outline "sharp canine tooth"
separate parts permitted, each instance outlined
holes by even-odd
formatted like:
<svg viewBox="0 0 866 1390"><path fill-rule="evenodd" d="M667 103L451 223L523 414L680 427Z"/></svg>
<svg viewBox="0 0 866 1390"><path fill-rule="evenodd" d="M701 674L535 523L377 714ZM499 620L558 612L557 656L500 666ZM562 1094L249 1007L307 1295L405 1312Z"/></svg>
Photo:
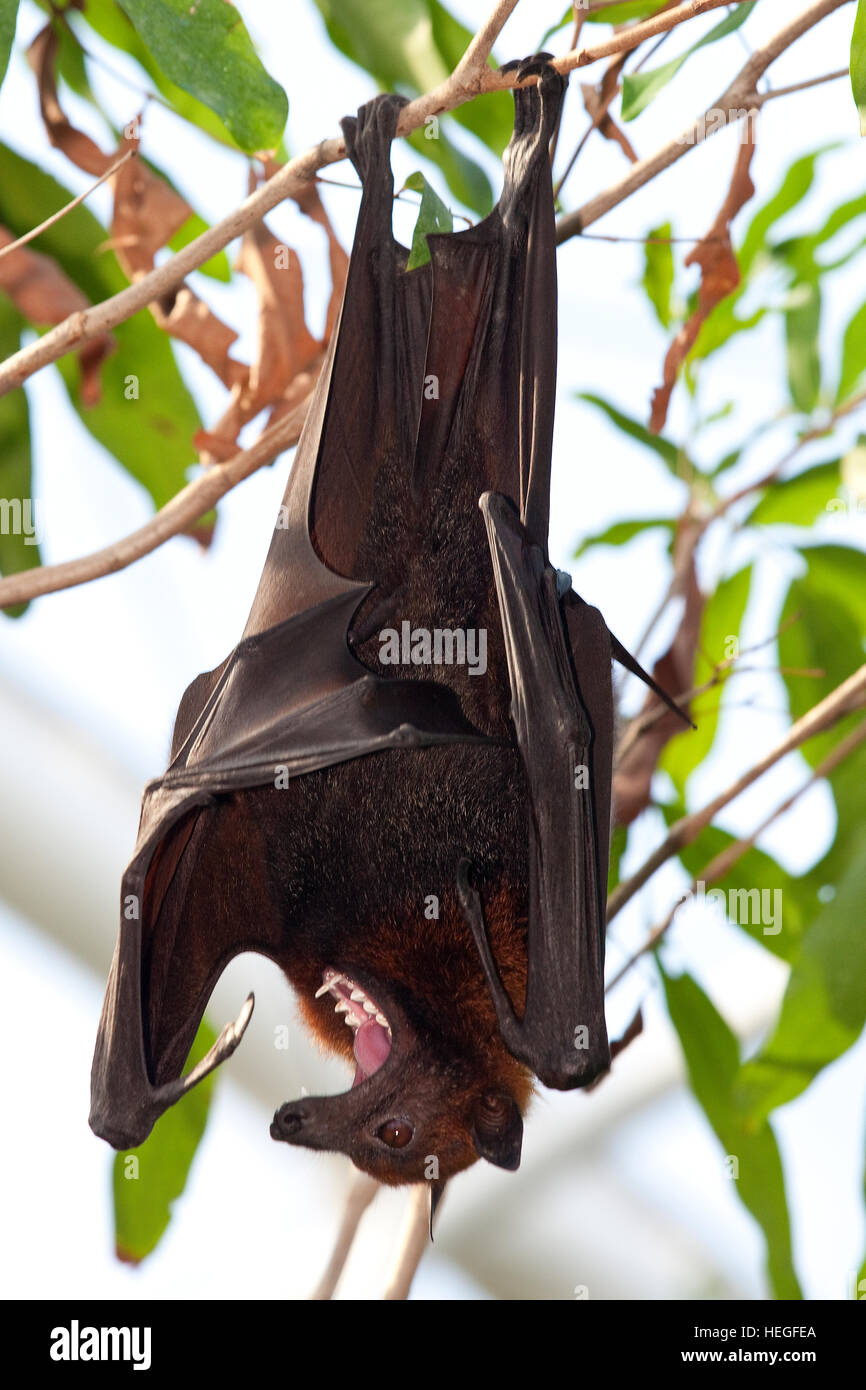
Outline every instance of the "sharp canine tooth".
<svg viewBox="0 0 866 1390"><path fill-rule="evenodd" d="M352 990L350 997L352 1001L357 1002L365 1000L367 995L359 988L356 988Z"/></svg>
<svg viewBox="0 0 866 1390"><path fill-rule="evenodd" d="M386 1017L381 1013L377 1012L375 1016L377 1024L387 1028L388 1024Z"/></svg>
<svg viewBox="0 0 866 1390"><path fill-rule="evenodd" d="M325 994L329 992L330 988L330 983L324 983L315 993L315 998L317 999L321 997Z"/></svg>

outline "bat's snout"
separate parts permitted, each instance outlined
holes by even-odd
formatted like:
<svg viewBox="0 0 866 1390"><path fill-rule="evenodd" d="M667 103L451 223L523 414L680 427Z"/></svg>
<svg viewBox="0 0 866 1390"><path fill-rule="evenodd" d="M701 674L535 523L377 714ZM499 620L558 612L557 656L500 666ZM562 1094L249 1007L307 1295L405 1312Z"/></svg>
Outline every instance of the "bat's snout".
<svg viewBox="0 0 866 1390"><path fill-rule="evenodd" d="M270 1128L270 1135L274 1140L291 1142L299 1136L308 1117L301 1103L293 1102L283 1104L276 1112Z"/></svg>

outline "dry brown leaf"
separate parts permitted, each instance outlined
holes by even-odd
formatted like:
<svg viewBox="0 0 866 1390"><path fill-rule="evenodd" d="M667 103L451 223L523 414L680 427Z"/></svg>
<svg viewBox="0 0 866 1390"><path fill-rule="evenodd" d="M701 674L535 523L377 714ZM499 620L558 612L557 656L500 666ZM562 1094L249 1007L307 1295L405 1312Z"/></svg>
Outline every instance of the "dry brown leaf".
<svg viewBox="0 0 866 1390"><path fill-rule="evenodd" d="M90 302L84 294L66 275L57 263L49 257L23 246L8 252L0 261L0 287L9 297L24 317L37 326L56 325L72 314L83 311L90 307ZM110 334L104 334L82 346L78 353L81 370L81 397L83 406L91 406L98 402L101 395L100 369L103 361L114 348L114 341ZM6 228L0 227L0 248L10 245L15 239Z"/></svg>
<svg viewBox="0 0 866 1390"><path fill-rule="evenodd" d="M230 457L236 450L239 431L263 409L270 406L272 423L308 395L324 357L324 350L337 319L347 274L348 258L332 229L314 183L297 200L303 212L322 226L328 238L332 287L323 342L312 336L305 323L302 270L296 253L276 239L262 221L244 235L238 268L255 283L259 307L258 342L254 364L249 367L228 355L238 335L185 285L150 306L155 320L167 332L194 349L231 392L227 408L212 429L199 432L195 441L205 463ZM193 213L188 203L138 158L124 163L112 178L115 205L109 245L131 281L152 271L156 254ZM70 124L58 100L55 72L58 41L52 26L46 26L32 43L28 57L37 76L42 117L51 143L85 171L101 177L118 157L104 154L95 142ZM139 148L137 123L133 122L125 130L124 149ZM271 174L278 166L268 159L264 169Z"/></svg>
<svg viewBox="0 0 866 1390"><path fill-rule="evenodd" d="M669 649L654 666L652 673L658 684L675 698L692 689L705 599L698 585L694 557L694 525L684 520L678 528L675 540L675 570L680 577L676 592L684 597L685 605L679 625ZM652 779L663 751L670 739L684 730L681 719L664 707L654 693L649 692L637 719L664 709L663 713L644 731L622 758L615 770L613 790L615 824L628 825L650 804Z"/></svg>
<svg viewBox="0 0 866 1390"><path fill-rule="evenodd" d="M230 403L220 419L207 431L199 431L195 444L214 460L224 460L235 451L240 430L266 406L272 406L268 426L293 409L310 392L321 367L326 347L338 316L348 270L348 257L336 237L313 182L296 200L303 213L322 226L328 238L332 288L326 319L325 336L320 340L311 335L305 322L302 268L296 252L274 237L263 221L246 232L235 268L248 276L255 285L259 304L258 339L255 361L249 372L249 381L236 383ZM264 161L266 176L272 175L279 166L272 160Z"/></svg>
<svg viewBox="0 0 866 1390"><path fill-rule="evenodd" d="M113 157L105 155L97 144L87 135L71 126L60 105L56 87L55 66L59 40L53 26L49 23L36 35L27 52L28 61L37 78L40 111L49 141L80 168L96 177L102 177L113 161Z"/></svg>
<svg viewBox="0 0 866 1390"><path fill-rule="evenodd" d="M299 207L309 218L322 226L328 238L329 260L332 288L327 312L322 346L326 347L329 341L339 314L348 274L349 257L337 238L320 198L317 186L312 182L308 189L300 193L296 199Z"/></svg>
<svg viewBox="0 0 866 1390"><path fill-rule="evenodd" d="M273 236L262 221L245 232L236 268L251 279L256 289L259 307L257 352L250 374L250 408L254 412L282 395L299 371L303 370L320 352L320 343L308 331L305 320L303 276L299 258L293 250Z"/></svg>
<svg viewBox="0 0 866 1390"><path fill-rule="evenodd" d="M172 336L192 347L229 389L246 381L249 368L228 356L230 346L237 340L238 334L215 315L204 302L185 284L151 305L151 311L158 325Z"/></svg>
<svg viewBox="0 0 866 1390"><path fill-rule="evenodd" d="M137 157L122 164L112 179L114 205L110 239L106 246L113 250L125 274L133 281L153 270L156 253L192 215L193 210L187 201ZM164 330L193 348L230 389L249 373L246 367L230 358L227 351L239 336L219 319L188 287L184 287L151 307L155 319ZM101 177L116 161L118 153L104 154L92 139L70 125L57 96L55 71L58 37L50 25L39 33L28 50L28 58L37 76L41 114L51 143L85 171ZM136 122L131 122L124 135L123 148L138 151L140 142Z"/></svg>
<svg viewBox="0 0 866 1390"><path fill-rule="evenodd" d="M738 213L753 196L755 188L749 171L755 150L755 121L747 117L746 124L746 137L739 151L731 183L724 203L712 227L686 259L686 267L697 264L702 272L698 298L698 308L676 336L669 350L665 361L662 386L654 392L650 425L652 433L659 433L666 423L671 397L683 364L698 338L702 326L712 311L741 285L741 275L731 239L731 224Z"/></svg>
<svg viewBox="0 0 866 1390"><path fill-rule="evenodd" d="M111 244L127 276L133 281L153 269L156 254L184 224L193 213L192 207L173 189L136 157L122 165L113 179L114 199ZM138 135L129 133L124 144L138 153L140 142Z"/></svg>
<svg viewBox="0 0 866 1390"><path fill-rule="evenodd" d="M613 90L609 94L605 93L606 74L600 90L594 84L581 84L581 91L587 113L590 117L603 137L617 143L632 163L638 162L638 156L625 133L609 113L607 109L619 90L618 85L614 80Z"/></svg>

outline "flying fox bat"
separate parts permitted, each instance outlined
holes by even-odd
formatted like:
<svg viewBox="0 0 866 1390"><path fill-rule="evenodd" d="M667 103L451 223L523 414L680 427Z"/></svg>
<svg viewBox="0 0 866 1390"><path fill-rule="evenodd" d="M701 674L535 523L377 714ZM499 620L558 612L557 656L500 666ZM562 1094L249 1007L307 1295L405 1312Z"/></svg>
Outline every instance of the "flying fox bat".
<svg viewBox="0 0 866 1390"><path fill-rule="evenodd" d="M138 843L122 884L120 932L99 1028L92 1074L92 1128L117 1148L141 1144L162 1112L235 1050L252 1011L252 997L189 1076L182 1069L215 981L233 956L252 949L277 962L294 988L305 1023L327 1047L355 1063L354 1085L345 1094L292 1101L278 1107L270 1133L288 1144L341 1151L382 1183L444 1180L482 1157L508 1170L517 1168L532 1077L561 1090L588 1085L611 1063L602 999L613 730L612 656L653 684L547 558L556 351L554 211L548 149L566 85L541 54L517 67L538 82L515 90L515 129L504 158L504 187L495 211L469 230L429 237L430 262L410 271L391 230L393 185L389 154L403 99L381 95L343 123L347 150L364 186L344 303L298 450L243 639L220 666L192 682L179 705L169 770L145 790Z"/></svg>

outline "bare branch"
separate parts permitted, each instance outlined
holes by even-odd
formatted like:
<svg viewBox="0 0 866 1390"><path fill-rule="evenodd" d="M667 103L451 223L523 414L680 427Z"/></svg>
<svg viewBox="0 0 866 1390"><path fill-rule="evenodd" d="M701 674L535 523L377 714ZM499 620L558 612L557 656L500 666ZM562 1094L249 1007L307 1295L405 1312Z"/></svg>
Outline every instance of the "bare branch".
<svg viewBox="0 0 866 1390"><path fill-rule="evenodd" d="M759 93L759 102L761 106L778 98L798 93L814 87L849 77L851 68L846 67L830 73L798 82L787 86L776 88L764 93Z"/></svg>
<svg viewBox="0 0 866 1390"><path fill-rule="evenodd" d="M73 587L124 569L171 538L184 532L211 509L219 499L245 478L297 442L310 404L316 376L312 374L310 395L274 425L263 432L255 444L225 462L212 466L180 492L143 526L121 540L82 558L26 571L0 579L0 608L28 601L43 594Z"/></svg>
<svg viewBox="0 0 866 1390"><path fill-rule="evenodd" d="M619 884L609 897L607 915L608 923L655 873L665 863L677 854L682 847L694 841L719 812L783 758L813 737L831 727L846 715L866 706L866 664L792 726L783 740L751 768L701 810L683 817L672 826L666 838L631 878Z"/></svg>
<svg viewBox="0 0 866 1390"><path fill-rule="evenodd" d="M453 73L453 80L463 82L468 74L481 74L486 70L493 45L519 0L500 0L494 11L474 36Z"/></svg>

